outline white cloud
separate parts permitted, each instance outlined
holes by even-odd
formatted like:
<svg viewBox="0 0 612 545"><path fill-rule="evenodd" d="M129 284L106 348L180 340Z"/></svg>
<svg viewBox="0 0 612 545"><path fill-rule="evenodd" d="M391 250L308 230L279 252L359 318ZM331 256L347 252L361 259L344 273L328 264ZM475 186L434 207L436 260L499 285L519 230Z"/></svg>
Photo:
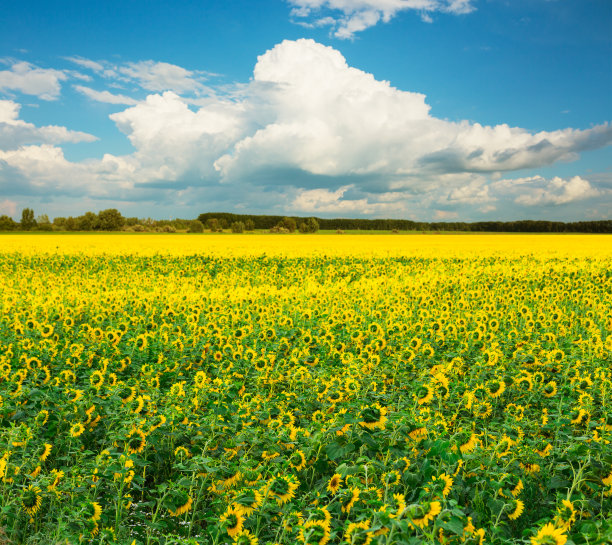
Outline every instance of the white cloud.
<svg viewBox="0 0 612 545"><path fill-rule="evenodd" d="M58 128L28 126L36 134L22 144L36 144L13 150L7 138L1 146L0 185L11 176L22 176L27 190L51 193L70 190L79 195L115 196L129 203L149 200L198 203L249 209L257 204L264 211L365 215L432 216L435 210L452 213L460 210L491 211L493 206L505 212L508 204L517 210L543 205L571 203L607 194L596 181L548 180L538 177L502 181L501 173L535 168L575 158L582 151L611 144L612 130L608 123L585 130L567 129L535 133L508 125L486 126L465 121L456 123L433 117L423 94L401 90L349 65L339 51L307 39L280 43L257 59L252 80L231 92L221 92L194 98L194 72L176 71L179 90L154 93L139 102L130 97L76 85L77 90L93 99L130 106L109 116L130 141L136 151L126 156L105 155L102 159L76 163L66 160L60 148L48 144L94 137ZM160 63L139 63L130 76L153 88L165 88L172 68L152 69ZM15 103L6 100L0 115L5 125L28 125L18 119ZM100 63L101 75L111 68Z"/></svg>
<svg viewBox="0 0 612 545"><path fill-rule="evenodd" d="M58 98L61 88L60 82L66 80L67 76L64 72L53 69L43 69L26 62L16 62L7 70L0 71L0 91L17 91L25 94L37 96L44 100L54 100Z"/></svg>
<svg viewBox="0 0 612 545"><path fill-rule="evenodd" d="M456 14L465 14L474 10L472 0L288 0L293 7L291 14L299 18L313 18L305 24L312 26L330 26L333 30L334 35L339 38L352 38L354 34L375 25L380 21L389 22L398 12L408 10L418 11L425 22L432 22L431 13L438 12ZM330 11L331 15L322 15Z"/></svg>
<svg viewBox="0 0 612 545"><path fill-rule="evenodd" d="M142 88L151 91L165 91L170 90L178 93L198 91L202 89L202 84L194 78L194 72L185 69L179 66L163 62L150 61L142 61L125 65L118 68L119 73L132 79L138 81Z"/></svg>
<svg viewBox="0 0 612 545"><path fill-rule="evenodd" d="M19 119L19 115L20 105L10 100L0 100L0 149L14 149L24 144L29 144L41 142L54 144L61 143L94 142L97 138L90 134L78 131L73 131L61 126L47 126L37 127L32 124Z"/></svg>
<svg viewBox="0 0 612 545"><path fill-rule="evenodd" d="M475 172L488 173L536 167L574 158L579 151L603 146L612 142L612 127L606 124L586 130L567 129L533 134L526 130L505 125L487 126L466 122L454 123L430 116L424 95L394 88L388 82L376 80L372 75L348 66L343 56L337 51L309 40L285 41L258 58L253 80L245 99L233 109L243 121L244 134L215 164L223 179L230 180L247 176L255 170L292 169L318 176L368 176L379 181L378 191L387 191L393 181L396 190L416 177Z"/></svg>
<svg viewBox="0 0 612 545"><path fill-rule="evenodd" d="M559 177L555 177L550 180L542 180L536 187L527 187L525 192L518 196L515 200L516 203L529 206L544 205L559 205L587 199L601 195L601 191L593 187L589 181L584 179L579 176L575 176L567 180L563 179Z"/></svg>
<svg viewBox="0 0 612 545"><path fill-rule="evenodd" d="M99 62L84 58L80 57L65 57L65 59L82 67L88 69L92 71L102 73L105 69L104 65Z"/></svg>
<svg viewBox="0 0 612 545"><path fill-rule="evenodd" d="M108 91L98 91L84 86L76 85L73 87L79 92L91 99L95 101L112 104L129 105L135 105L140 101L127 96L119 94L113 94Z"/></svg>

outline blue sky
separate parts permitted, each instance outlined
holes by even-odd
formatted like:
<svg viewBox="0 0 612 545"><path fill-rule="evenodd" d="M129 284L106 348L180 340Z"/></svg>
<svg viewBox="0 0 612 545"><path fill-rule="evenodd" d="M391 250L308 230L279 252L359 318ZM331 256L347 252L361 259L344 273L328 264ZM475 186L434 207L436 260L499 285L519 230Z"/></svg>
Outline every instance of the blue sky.
<svg viewBox="0 0 612 545"><path fill-rule="evenodd" d="M124 215L144 217L194 217L205 210L352 217L397 217L423 220L610 219L612 206L612 3L607 0L289 0L170 2L133 0L129 2L26 1L5 5L0 23L0 212L18 218L24 206L53 217L117 207Z"/></svg>

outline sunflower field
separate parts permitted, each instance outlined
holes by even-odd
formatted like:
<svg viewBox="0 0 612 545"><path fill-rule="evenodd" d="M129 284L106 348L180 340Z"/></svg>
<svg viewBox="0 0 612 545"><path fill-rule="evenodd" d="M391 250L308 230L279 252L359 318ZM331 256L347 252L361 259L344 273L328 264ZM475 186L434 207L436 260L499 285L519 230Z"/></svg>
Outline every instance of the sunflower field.
<svg viewBox="0 0 612 545"><path fill-rule="evenodd" d="M196 237L187 235L70 237L13 235L0 241L0 544L252 545L399 544L600 544L612 542L612 248L608 238L593 236L326 237L317 235Z"/></svg>

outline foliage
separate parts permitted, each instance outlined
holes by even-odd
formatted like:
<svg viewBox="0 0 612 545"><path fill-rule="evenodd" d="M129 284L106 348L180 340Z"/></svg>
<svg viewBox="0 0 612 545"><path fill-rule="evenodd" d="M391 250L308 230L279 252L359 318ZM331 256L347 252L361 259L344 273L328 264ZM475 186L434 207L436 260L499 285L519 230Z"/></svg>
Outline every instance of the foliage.
<svg viewBox="0 0 612 545"><path fill-rule="evenodd" d="M0 231L13 231L19 229L19 224L15 222L12 218L6 215L0 215Z"/></svg>
<svg viewBox="0 0 612 545"><path fill-rule="evenodd" d="M528 232L553 233L564 232L587 233L612 233L612 220L572 222L534 221L528 220L505 222L496 221L468 223L464 222L420 222L398 219L382 219L314 218L322 230L376 230L391 231L395 229L399 231L456 231L479 232ZM198 218L204 223L212 218L229 222L253 220L254 228L268 230L280 223L284 218L280 216L266 215L247 215L217 212L199 214ZM307 218L293 217L297 226Z"/></svg>
<svg viewBox="0 0 612 545"><path fill-rule="evenodd" d="M204 225L198 220L194 220L190 223L189 227L188 232L193 233L202 233L204 230Z"/></svg>
<svg viewBox="0 0 612 545"><path fill-rule="evenodd" d="M23 208L22 213L20 225L20 229L26 231L32 230L36 225L36 221L34 218L34 211L29 208Z"/></svg>
<svg viewBox="0 0 612 545"><path fill-rule="evenodd" d="M121 214L117 209L106 209L98 213L97 221L94 224L94 229L106 231L116 231L121 229L125 224L125 220Z"/></svg>
<svg viewBox="0 0 612 545"><path fill-rule="evenodd" d="M298 228L301 233L316 233L319 229L319 224L315 218L311 217L300 223Z"/></svg>
<svg viewBox="0 0 612 545"><path fill-rule="evenodd" d="M10 543L242 544L361 543L381 544L538 543L603 543L611 536L607 517L612 508L611 330L609 258L529 254L386 257L379 255L355 256L348 245L344 255L164 255L116 255L117 237L108 237L107 251L99 256L76 253L0 253L0 446L0 521ZM165 239L191 244L194 237ZM274 241L310 240L267 236Z"/></svg>
<svg viewBox="0 0 612 545"><path fill-rule="evenodd" d="M238 222L233 222L231 225L231 231L234 233L243 233L245 230L245 224L240 221L236 221Z"/></svg>

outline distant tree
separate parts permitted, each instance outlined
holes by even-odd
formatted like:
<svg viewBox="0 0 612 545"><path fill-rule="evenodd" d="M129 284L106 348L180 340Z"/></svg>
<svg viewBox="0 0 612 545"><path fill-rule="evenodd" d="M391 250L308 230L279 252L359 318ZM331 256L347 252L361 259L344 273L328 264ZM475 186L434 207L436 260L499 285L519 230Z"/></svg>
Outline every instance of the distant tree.
<svg viewBox="0 0 612 545"><path fill-rule="evenodd" d="M137 224L139 224L139 219L136 217L130 217L125 219L125 224L128 226L133 226Z"/></svg>
<svg viewBox="0 0 612 545"><path fill-rule="evenodd" d="M26 208L22 210L22 215L20 225L21 230L28 231L33 229L36 225L36 221L34 218L34 212L31 208Z"/></svg>
<svg viewBox="0 0 612 545"><path fill-rule="evenodd" d="M188 232L191 233L202 233L204 230L204 225L198 220L194 220L192 221L191 221L188 228Z"/></svg>
<svg viewBox="0 0 612 545"><path fill-rule="evenodd" d="M231 225L231 229L233 233L243 233L245 229L245 224L241 221L236 221L238 222L233 222Z"/></svg>
<svg viewBox="0 0 612 545"><path fill-rule="evenodd" d="M284 217L277 225L277 227L286 229L288 232L293 233L297 228L296 222L294 218L288 217Z"/></svg>
<svg viewBox="0 0 612 545"><path fill-rule="evenodd" d="M244 222L246 231L254 231L255 227L255 224L253 220L249 218Z"/></svg>
<svg viewBox="0 0 612 545"><path fill-rule="evenodd" d="M53 227L49 219L47 214L43 214L39 216L38 216L36 220L36 230L43 231L52 231Z"/></svg>
<svg viewBox="0 0 612 545"><path fill-rule="evenodd" d="M66 227L65 227L67 219L64 217L55 217L53 221L53 225L56 229L61 230L66 230Z"/></svg>
<svg viewBox="0 0 612 545"><path fill-rule="evenodd" d="M305 233L316 233L319 229L319 224L315 218L309 218L299 224L298 228L300 232Z"/></svg>
<svg viewBox="0 0 612 545"><path fill-rule="evenodd" d="M66 231L77 231L79 228L78 219L71 216L70 216L65 219L65 221L63 227Z"/></svg>
<svg viewBox="0 0 612 545"><path fill-rule="evenodd" d="M1 215L0 218L0 231L11 231L16 230L19 226L17 222L16 222L10 217L6 215Z"/></svg>
<svg viewBox="0 0 612 545"><path fill-rule="evenodd" d="M117 209L107 209L100 212L99 211L97 224L94 228L101 230L108 231L118 231L122 228L125 223L125 220L121 214Z"/></svg>
<svg viewBox="0 0 612 545"><path fill-rule="evenodd" d="M222 230L222 228L220 227L218 219L214 218L209 218L207 221L207 226L210 230L212 232L216 232Z"/></svg>
<svg viewBox="0 0 612 545"><path fill-rule="evenodd" d="M94 212L88 211L83 215L76 218L77 230L82 231L91 231L97 228L98 217Z"/></svg>

